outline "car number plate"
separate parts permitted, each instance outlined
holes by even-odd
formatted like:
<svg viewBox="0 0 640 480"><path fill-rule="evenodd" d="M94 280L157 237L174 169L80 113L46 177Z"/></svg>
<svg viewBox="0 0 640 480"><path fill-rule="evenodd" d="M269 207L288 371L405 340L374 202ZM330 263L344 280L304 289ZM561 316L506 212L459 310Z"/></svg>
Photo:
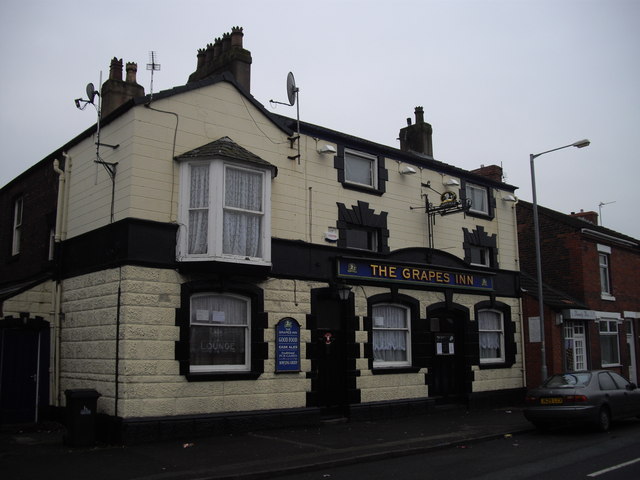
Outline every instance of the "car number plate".
<svg viewBox="0 0 640 480"><path fill-rule="evenodd" d="M563 398L561 397L549 397L547 398L541 398L540 400L540 404L543 405L556 405L563 404Z"/></svg>

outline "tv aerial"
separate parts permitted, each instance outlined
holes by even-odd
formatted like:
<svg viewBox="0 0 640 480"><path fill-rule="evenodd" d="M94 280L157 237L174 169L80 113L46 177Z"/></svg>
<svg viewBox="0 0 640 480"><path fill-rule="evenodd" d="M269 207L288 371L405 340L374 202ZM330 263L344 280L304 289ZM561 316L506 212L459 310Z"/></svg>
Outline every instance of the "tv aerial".
<svg viewBox="0 0 640 480"><path fill-rule="evenodd" d="M300 165L300 130L299 95L299 88L296 86L294 74L290 71L287 76L286 86L287 96L289 104L273 100L269 100L271 104L276 104L290 106L296 105L297 115L297 131L295 136L288 137L291 144L291 148L293 148L293 143L297 141L297 148L298 152L297 155L292 156L288 156L289 159L298 161Z"/></svg>
<svg viewBox="0 0 640 480"><path fill-rule="evenodd" d="M156 52L154 51L150 51L149 54L150 63L146 64L146 69L151 71L150 90L150 99L152 99L153 93L153 73L154 71L158 71L161 69L161 65L157 63L156 62Z"/></svg>
<svg viewBox="0 0 640 480"><path fill-rule="evenodd" d="M616 201L602 202L602 201L598 204L599 210L599 220L600 226L603 226L602 217L602 207L611 204L616 203Z"/></svg>

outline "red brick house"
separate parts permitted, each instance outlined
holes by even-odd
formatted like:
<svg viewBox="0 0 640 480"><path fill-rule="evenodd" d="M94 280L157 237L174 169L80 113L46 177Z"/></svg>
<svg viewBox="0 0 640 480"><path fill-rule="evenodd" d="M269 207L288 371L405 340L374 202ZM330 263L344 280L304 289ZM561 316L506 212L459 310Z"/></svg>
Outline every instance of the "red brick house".
<svg viewBox="0 0 640 480"><path fill-rule="evenodd" d="M640 323L640 287L638 271L640 271L640 241L622 234L597 225L597 214L593 212L581 212L568 215L539 206L543 294L545 309L545 338L546 360L549 375L560 371L605 368L614 370L630 378L632 382L638 383L638 362ZM521 201L517 204L518 232L522 278L525 345L528 387L541 382L541 366L540 337L532 203Z"/></svg>

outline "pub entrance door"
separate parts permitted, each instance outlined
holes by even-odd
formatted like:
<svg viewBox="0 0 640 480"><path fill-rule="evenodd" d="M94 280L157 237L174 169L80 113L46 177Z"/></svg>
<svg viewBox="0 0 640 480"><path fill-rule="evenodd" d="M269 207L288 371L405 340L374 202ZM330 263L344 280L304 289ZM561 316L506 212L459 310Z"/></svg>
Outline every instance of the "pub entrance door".
<svg viewBox="0 0 640 480"><path fill-rule="evenodd" d="M442 310L431 313L429 318L431 330L433 336L432 365L432 372L429 393L430 397L440 397L445 401L454 401L462 398L467 392L467 380L465 358L464 326L466 319L460 312Z"/></svg>
<svg viewBox="0 0 640 480"><path fill-rule="evenodd" d="M316 377L313 387L317 394L318 403L323 415L346 415L348 403L346 338L347 334L345 313L350 302L340 301L333 289L320 289L314 291L312 302L312 315L315 320L315 327L313 331L313 337L315 356L314 361L316 373Z"/></svg>

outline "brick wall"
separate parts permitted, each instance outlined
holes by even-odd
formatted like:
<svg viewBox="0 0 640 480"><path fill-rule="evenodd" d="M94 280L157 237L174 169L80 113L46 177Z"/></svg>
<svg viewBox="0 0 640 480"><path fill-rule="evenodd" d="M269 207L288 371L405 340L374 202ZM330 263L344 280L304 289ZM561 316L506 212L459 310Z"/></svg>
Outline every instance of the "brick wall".
<svg viewBox="0 0 640 480"><path fill-rule="evenodd" d="M5 186L0 192L0 210L2 214L0 218L0 285L10 282L18 282L25 279L29 279L52 269L52 265L49 261L49 255L50 233L55 224L58 184L58 176L53 170L53 160L46 162L41 162L26 172L17 180ZM23 210L20 252L17 256L12 255L14 204L17 197L23 197Z"/></svg>

